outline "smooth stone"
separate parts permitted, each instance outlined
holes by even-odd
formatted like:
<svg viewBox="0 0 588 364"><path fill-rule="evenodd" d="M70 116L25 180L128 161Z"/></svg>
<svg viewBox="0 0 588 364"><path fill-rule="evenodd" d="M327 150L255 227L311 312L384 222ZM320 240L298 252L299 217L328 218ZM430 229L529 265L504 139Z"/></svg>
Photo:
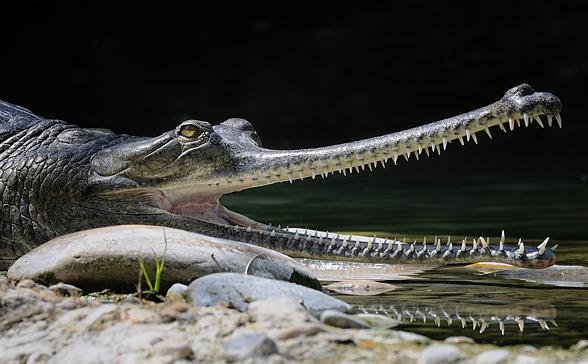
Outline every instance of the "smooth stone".
<svg viewBox="0 0 588 364"><path fill-rule="evenodd" d="M179 283L175 283L167 290L166 297L166 302L180 302L185 301L185 294L188 288L188 286L184 284Z"/></svg>
<svg viewBox="0 0 588 364"><path fill-rule="evenodd" d="M334 282L324 287L335 292L342 294L363 296L376 295L392 291L398 288L397 286L391 284L369 280L345 280L347 281Z"/></svg>
<svg viewBox="0 0 588 364"><path fill-rule="evenodd" d="M326 310L322 312L320 317L320 321L328 325L332 326L346 329L351 328L366 329L370 327L366 322L362 320L352 316L338 311L332 310Z"/></svg>
<svg viewBox="0 0 588 364"><path fill-rule="evenodd" d="M439 344L435 345L432 345L426 348L420 355L418 359L418 364L444 364L456 362L460 358L461 354L460 350L455 347L455 346L443 344Z"/></svg>
<svg viewBox="0 0 588 364"><path fill-rule="evenodd" d="M254 322L259 322L266 321L271 322L276 320L289 325L295 325L306 322L313 318L306 310L299 300L296 300L289 297L274 297L268 299L251 302L248 306L247 312Z"/></svg>
<svg viewBox="0 0 588 364"><path fill-rule="evenodd" d="M61 236L41 245L18 259L8 270L8 277L13 280L31 279L46 284L62 282L74 285L88 291L95 291L107 288L119 291L135 291L139 276L139 258L143 259L152 281L155 275L155 254L161 259L165 253L165 264L161 279L160 290L167 290L174 282L187 284L198 278L211 273L222 272L232 272L258 274L264 277L293 282L314 288L320 289L320 283L309 271L295 260L277 252L252 245L208 236L176 229L142 225L122 225L88 230Z"/></svg>
<svg viewBox="0 0 588 364"><path fill-rule="evenodd" d="M190 301L197 306L211 306L224 302L241 311L245 311L251 302L279 297L287 297L301 303L309 312L318 317L324 311L330 309L345 312L350 310L350 306L346 303L319 291L293 283L234 273L215 273L200 278L191 283L186 294Z"/></svg>
<svg viewBox="0 0 588 364"><path fill-rule="evenodd" d="M250 358L255 358L266 357L270 355L278 353L278 349L276 343L263 333L252 333L248 334L245 334L229 340L223 344L223 354L226 361L230 362L241 361Z"/></svg>
<svg viewBox="0 0 588 364"><path fill-rule="evenodd" d="M64 283L63 282L59 282L59 283L49 286L49 289L55 292L64 296L79 296L83 294L83 290L73 285Z"/></svg>
<svg viewBox="0 0 588 364"><path fill-rule="evenodd" d="M491 350L481 353L476 357L475 362L477 364L497 364L505 362L509 355L509 351L502 349L494 349L496 350Z"/></svg>
<svg viewBox="0 0 588 364"><path fill-rule="evenodd" d="M378 314L356 314L352 316L363 321L367 323L371 328L382 329L386 329L398 326L401 322L390 318L386 316Z"/></svg>

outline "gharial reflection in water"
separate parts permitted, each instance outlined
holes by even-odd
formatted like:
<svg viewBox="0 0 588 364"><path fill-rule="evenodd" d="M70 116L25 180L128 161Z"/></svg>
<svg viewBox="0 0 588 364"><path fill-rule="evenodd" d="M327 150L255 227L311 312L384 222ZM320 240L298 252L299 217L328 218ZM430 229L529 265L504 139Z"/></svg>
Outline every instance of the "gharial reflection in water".
<svg viewBox="0 0 588 364"><path fill-rule="evenodd" d="M484 333L489 326L493 324L497 325L503 336L507 325L517 325L520 332L524 332L525 325L531 323L539 325L543 330L549 330L548 321L554 326L558 327L555 317L557 316L557 311L554 305L525 306L527 305L506 306L461 304L449 305L442 303L436 306L414 305L402 303L396 304L390 304L358 305L354 306L354 312L361 314L378 314L387 316L405 324L430 323L440 328L444 320L449 327L457 323L464 330L469 324L473 330L479 329L480 334Z"/></svg>

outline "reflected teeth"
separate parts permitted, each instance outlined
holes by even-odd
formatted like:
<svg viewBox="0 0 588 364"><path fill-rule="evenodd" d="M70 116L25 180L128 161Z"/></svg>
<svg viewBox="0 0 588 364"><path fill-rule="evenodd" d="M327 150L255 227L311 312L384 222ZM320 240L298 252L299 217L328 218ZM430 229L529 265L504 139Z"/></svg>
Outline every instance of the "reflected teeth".
<svg viewBox="0 0 588 364"><path fill-rule="evenodd" d="M518 243L519 247L519 251L518 249L519 255L523 255L525 251L524 244L522 241L522 239L520 238Z"/></svg>

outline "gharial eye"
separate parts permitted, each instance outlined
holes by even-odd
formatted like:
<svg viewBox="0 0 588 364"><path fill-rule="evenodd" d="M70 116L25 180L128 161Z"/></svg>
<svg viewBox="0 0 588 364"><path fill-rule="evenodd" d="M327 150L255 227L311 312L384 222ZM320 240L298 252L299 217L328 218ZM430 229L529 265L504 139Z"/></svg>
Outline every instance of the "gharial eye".
<svg viewBox="0 0 588 364"><path fill-rule="evenodd" d="M196 126L188 124L183 126L180 129L180 135L186 138L188 138L192 139L198 137L201 133L200 129Z"/></svg>

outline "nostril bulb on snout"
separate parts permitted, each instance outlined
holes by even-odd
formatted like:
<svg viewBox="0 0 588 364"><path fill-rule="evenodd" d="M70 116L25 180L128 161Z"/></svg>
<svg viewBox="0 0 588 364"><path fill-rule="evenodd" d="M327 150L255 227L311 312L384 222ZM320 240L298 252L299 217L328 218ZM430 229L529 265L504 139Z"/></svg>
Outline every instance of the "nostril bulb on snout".
<svg viewBox="0 0 588 364"><path fill-rule="evenodd" d="M528 96L534 93L534 90L530 85L525 83L512 88L507 91L504 96L503 99L514 97Z"/></svg>

